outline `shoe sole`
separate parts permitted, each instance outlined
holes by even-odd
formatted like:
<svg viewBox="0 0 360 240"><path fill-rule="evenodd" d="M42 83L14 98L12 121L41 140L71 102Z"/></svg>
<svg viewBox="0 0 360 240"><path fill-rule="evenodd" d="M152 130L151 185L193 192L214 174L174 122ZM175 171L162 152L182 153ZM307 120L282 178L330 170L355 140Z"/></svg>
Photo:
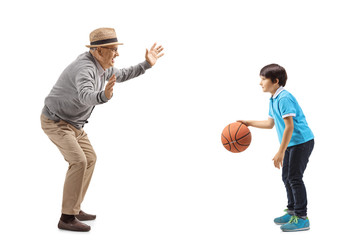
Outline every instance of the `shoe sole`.
<svg viewBox="0 0 360 240"><path fill-rule="evenodd" d="M92 221L96 219L96 217L94 218L83 218L76 216L75 217L80 221Z"/></svg>
<svg viewBox="0 0 360 240"><path fill-rule="evenodd" d="M87 228L81 228L67 225L61 222L58 223L58 228L61 230L75 231L78 232L88 232L92 229L91 228L90 226L87 226Z"/></svg>
<svg viewBox="0 0 360 240"><path fill-rule="evenodd" d="M273 222L277 225L285 225L287 223L289 222L283 223L279 223Z"/></svg>
<svg viewBox="0 0 360 240"><path fill-rule="evenodd" d="M295 232L302 231L306 231L310 229L310 227L305 227L307 228L293 229L294 230L280 229L284 232Z"/></svg>

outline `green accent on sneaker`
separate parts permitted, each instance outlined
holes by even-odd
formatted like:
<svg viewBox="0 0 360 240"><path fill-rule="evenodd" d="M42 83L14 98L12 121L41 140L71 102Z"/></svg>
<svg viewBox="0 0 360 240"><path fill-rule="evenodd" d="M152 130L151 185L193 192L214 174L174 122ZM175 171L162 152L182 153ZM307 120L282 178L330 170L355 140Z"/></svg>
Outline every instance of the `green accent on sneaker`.
<svg viewBox="0 0 360 240"><path fill-rule="evenodd" d="M289 222L289 223L293 223L297 224L298 222L299 217L295 216L292 216Z"/></svg>
<svg viewBox="0 0 360 240"><path fill-rule="evenodd" d="M310 223L308 218L304 219L297 216L292 216L289 222L280 227L282 231L287 232L304 231L309 230L310 228Z"/></svg>

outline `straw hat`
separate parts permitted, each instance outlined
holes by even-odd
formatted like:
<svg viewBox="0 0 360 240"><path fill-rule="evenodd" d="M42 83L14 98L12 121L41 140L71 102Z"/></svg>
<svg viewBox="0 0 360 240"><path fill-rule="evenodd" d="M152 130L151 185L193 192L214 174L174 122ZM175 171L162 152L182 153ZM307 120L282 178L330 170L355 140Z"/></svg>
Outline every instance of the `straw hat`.
<svg viewBox="0 0 360 240"><path fill-rule="evenodd" d="M112 45L121 45L124 43L119 43L116 36L115 30L112 28L98 28L90 33L90 45L86 45L88 48L105 46Z"/></svg>

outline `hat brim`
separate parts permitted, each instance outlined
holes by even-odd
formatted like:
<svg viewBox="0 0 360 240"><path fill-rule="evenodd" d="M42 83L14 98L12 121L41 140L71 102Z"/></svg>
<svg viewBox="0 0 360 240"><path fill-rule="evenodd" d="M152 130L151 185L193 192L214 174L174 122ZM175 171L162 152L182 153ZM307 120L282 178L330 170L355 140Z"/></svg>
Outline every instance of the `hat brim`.
<svg viewBox="0 0 360 240"><path fill-rule="evenodd" d="M112 43L101 44L97 45L85 45L86 47L91 48L100 47L104 46L117 45L123 45L123 43L116 42L112 42Z"/></svg>

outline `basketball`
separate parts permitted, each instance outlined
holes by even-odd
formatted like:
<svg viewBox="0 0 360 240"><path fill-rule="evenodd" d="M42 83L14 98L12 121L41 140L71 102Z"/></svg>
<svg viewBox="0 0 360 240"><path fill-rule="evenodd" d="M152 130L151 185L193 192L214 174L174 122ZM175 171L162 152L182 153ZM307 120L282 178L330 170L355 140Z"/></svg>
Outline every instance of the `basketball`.
<svg viewBox="0 0 360 240"><path fill-rule="evenodd" d="M234 153L238 153L243 151L247 149L249 146L251 142L251 133L247 126L244 124L240 122L235 122L230 124L225 127L222 133L221 139L224 147L229 151Z"/></svg>

